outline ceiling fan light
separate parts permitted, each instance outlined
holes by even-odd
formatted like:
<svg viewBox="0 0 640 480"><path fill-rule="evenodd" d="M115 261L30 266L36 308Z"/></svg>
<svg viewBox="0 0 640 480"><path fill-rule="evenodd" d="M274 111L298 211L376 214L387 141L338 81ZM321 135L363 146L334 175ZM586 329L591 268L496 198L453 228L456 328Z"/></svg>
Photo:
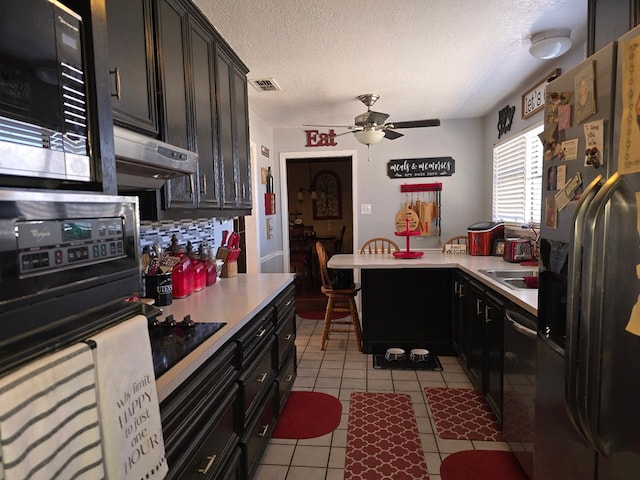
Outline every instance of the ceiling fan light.
<svg viewBox="0 0 640 480"><path fill-rule="evenodd" d="M555 30L547 31L532 35L529 50L531 55L539 59L551 59L559 57L568 51L572 45L572 41L570 38L570 30L566 29L561 29L559 30Z"/></svg>
<svg viewBox="0 0 640 480"><path fill-rule="evenodd" d="M356 139L361 143L367 145L375 144L381 141L385 134L383 130L368 129L370 130L365 130L354 132Z"/></svg>

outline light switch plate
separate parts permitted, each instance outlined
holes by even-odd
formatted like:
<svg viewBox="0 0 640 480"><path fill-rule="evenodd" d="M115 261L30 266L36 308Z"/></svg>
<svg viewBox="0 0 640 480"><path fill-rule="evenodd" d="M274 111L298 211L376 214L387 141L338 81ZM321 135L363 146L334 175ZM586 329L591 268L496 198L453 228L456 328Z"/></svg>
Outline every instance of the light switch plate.
<svg viewBox="0 0 640 480"><path fill-rule="evenodd" d="M368 215L372 214L372 205L370 204L361 204L361 214L364 215Z"/></svg>

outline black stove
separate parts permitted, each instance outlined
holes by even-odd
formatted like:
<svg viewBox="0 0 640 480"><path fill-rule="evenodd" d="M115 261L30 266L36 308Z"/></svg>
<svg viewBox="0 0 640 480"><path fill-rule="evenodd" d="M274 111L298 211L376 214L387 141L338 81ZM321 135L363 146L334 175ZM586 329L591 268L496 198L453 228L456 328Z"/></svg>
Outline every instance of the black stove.
<svg viewBox="0 0 640 480"><path fill-rule="evenodd" d="M164 321L160 322L155 319L150 320L149 329L152 350L155 378L159 378L164 373L176 364L224 326L227 323L209 323L193 322L188 315L181 321L175 321L172 315L168 315Z"/></svg>

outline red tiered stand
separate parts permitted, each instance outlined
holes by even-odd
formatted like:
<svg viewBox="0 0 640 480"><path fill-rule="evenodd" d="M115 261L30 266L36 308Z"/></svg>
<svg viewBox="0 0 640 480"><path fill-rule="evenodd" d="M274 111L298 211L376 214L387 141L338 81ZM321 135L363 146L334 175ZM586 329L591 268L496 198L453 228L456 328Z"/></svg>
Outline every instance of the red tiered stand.
<svg viewBox="0 0 640 480"><path fill-rule="evenodd" d="M406 250L402 251L394 252L393 254L395 258L410 259L419 258L423 256L424 252L410 251L410 237L420 235L420 230L411 230L409 224L410 221L408 217L406 219L406 231L396 231L395 234L397 236L401 236L406 238Z"/></svg>

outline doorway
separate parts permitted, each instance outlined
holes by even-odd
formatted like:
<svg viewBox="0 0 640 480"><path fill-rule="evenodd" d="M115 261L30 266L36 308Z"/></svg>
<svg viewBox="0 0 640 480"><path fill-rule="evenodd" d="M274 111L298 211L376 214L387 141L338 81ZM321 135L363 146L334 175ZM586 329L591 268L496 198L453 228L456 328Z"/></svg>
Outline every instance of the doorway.
<svg viewBox="0 0 640 480"><path fill-rule="evenodd" d="M280 163L281 183L283 187L282 218L284 271L296 271L298 283L310 284L314 290L319 290L318 270L314 270L317 260L315 249L311 249L315 240L308 241L304 258L309 263L299 262L298 251L293 256L291 249L290 233L294 230L299 231L304 228L308 234L322 241L329 254L338 253L352 253L357 242L357 219L355 207L356 191L354 179L355 165L355 151L304 153L280 153Z"/></svg>

